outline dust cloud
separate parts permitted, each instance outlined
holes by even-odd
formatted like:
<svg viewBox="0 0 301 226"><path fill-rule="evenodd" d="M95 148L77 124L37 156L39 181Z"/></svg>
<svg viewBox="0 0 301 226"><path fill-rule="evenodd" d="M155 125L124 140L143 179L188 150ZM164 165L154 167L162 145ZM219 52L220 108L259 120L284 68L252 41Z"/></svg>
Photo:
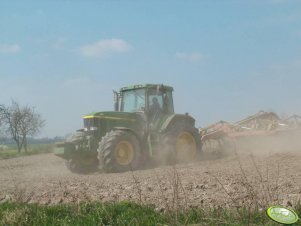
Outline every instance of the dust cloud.
<svg viewBox="0 0 301 226"><path fill-rule="evenodd" d="M259 156L264 156L276 154L301 154L301 130L296 131L282 131L275 134L258 136L243 137L241 138L235 139L236 147L237 151L242 154L249 153Z"/></svg>

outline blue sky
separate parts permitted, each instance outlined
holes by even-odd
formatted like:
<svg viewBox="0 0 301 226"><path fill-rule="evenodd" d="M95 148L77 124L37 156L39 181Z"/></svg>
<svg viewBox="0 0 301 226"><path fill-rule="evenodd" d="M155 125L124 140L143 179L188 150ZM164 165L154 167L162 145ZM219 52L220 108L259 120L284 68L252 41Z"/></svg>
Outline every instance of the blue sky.
<svg viewBox="0 0 301 226"><path fill-rule="evenodd" d="M2 0L0 4L0 103L10 104L12 98L24 105L32 105L48 121L40 136L62 136L82 127L81 115L93 111L113 110L113 90L130 84L141 83L162 83L174 86L175 110L180 113L188 112L196 118L197 126L205 126L219 120L235 121L261 110L274 111L281 116L301 113L301 0L233 0L171 1L167 0L155 1L100 1L92 0L14 1Z"/></svg>

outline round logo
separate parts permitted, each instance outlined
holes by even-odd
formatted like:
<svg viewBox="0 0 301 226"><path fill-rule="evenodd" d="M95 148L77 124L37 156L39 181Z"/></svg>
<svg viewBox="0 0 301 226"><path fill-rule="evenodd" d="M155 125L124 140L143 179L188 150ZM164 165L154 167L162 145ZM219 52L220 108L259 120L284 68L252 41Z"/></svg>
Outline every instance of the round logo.
<svg viewBox="0 0 301 226"><path fill-rule="evenodd" d="M298 220L298 215L292 210L285 207L277 206L272 206L267 209L267 215L273 220L279 223L283 224L287 224L287 225L296 223Z"/></svg>

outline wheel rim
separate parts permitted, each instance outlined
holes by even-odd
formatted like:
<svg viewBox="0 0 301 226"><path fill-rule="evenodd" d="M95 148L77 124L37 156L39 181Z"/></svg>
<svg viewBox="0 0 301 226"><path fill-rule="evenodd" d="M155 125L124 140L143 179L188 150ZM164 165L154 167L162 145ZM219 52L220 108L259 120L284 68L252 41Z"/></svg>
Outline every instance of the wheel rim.
<svg viewBox="0 0 301 226"><path fill-rule="evenodd" d="M123 165L129 165L132 161L134 157L134 150L133 146L130 142L126 141L121 141L116 145L115 152L115 158L118 164Z"/></svg>
<svg viewBox="0 0 301 226"><path fill-rule="evenodd" d="M196 142L192 134L187 132L182 132L177 136L176 143L176 151L177 159L180 160L190 159L194 157L196 153L197 149Z"/></svg>

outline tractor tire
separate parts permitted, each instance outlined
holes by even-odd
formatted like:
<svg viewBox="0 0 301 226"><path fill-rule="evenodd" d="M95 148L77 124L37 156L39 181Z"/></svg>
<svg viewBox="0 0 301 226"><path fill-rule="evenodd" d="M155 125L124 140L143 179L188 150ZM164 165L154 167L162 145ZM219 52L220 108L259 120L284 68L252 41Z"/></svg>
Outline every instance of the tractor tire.
<svg viewBox="0 0 301 226"><path fill-rule="evenodd" d="M202 153L202 145L200 136L196 128L186 123L177 123L168 131L164 134L161 140L161 147L162 147L161 151L162 159L165 164L172 164L184 162L190 162L198 158Z"/></svg>
<svg viewBox="0 0 301 226"><path fill-rule="evenodd" d="M91 159L90 161L89 159L89 164L85 163L81 160L74 158L70 158L72 159L65 160L65 164L66 166L71 172L80 174L84 174L94 172L97 170L97 161Z"/></svg>
<svg viewBox="0 0 301 226"><path fill-rule="evenodd" d="M129 131L121 130L114 130L107 133L102 139L99 144L98 150L99 168L107 172L122 172L136 169L139 167L141 158L141 150L139 142L135 135Z"/></svg>

